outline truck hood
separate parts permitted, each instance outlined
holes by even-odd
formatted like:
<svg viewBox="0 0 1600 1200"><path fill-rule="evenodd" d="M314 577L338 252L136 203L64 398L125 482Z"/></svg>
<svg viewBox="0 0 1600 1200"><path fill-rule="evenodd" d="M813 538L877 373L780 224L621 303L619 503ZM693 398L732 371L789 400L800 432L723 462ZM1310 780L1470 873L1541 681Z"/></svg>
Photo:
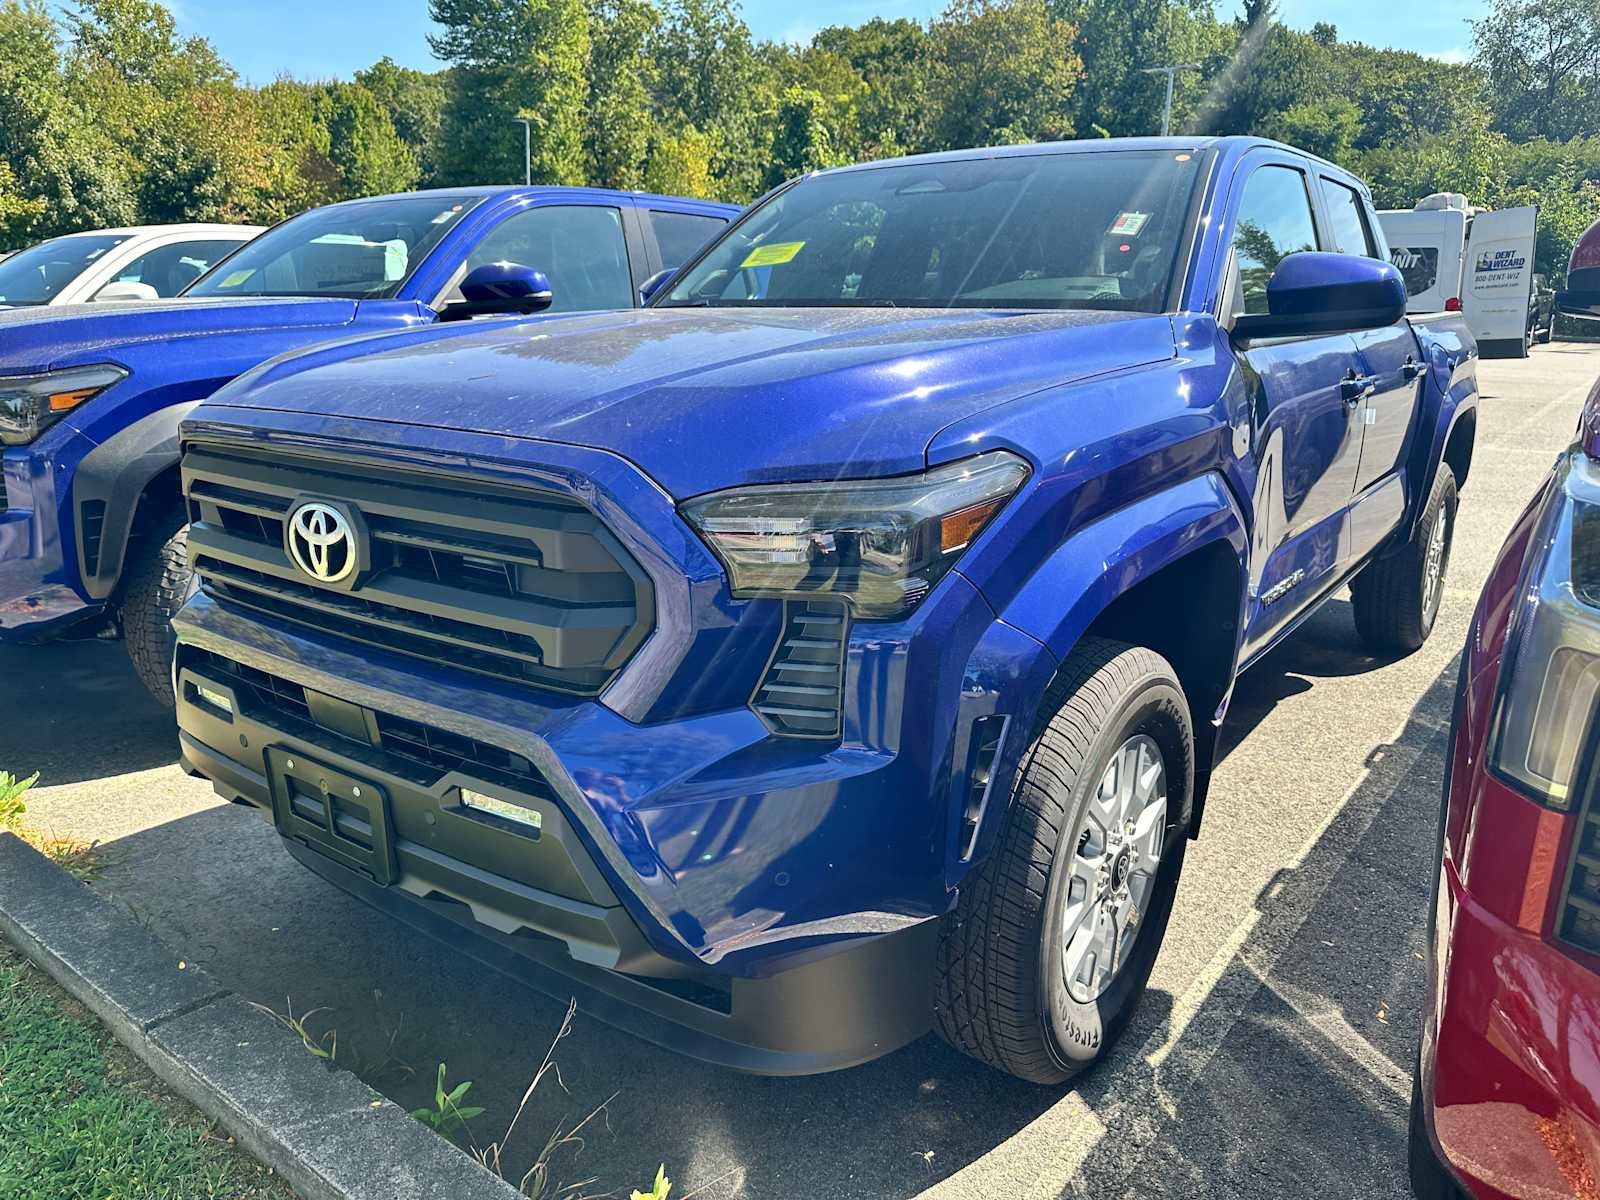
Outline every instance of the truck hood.
<svg viewBox="0 0 1600 1200"><path fill-rule="evenodd" d="M533 323L443 327L317 350L270 364L222 390L197 416L226 422L223 405L388 421L419 427L415 444L427 445L426 426L591 446L627 457L678 499L741 483L903 473L922 468L928 443L940 429L1000 403L1109 371L1170 359L1176 354L1171 322L1166 316L1077 311L1018 313L953 310L684 308L631 311ZM360 428L344 425L339 434L360 438Z"/></svg>
<svg viewBox="0 0 1600 1200"><path fill-rule="evenodd" d="M118 360L118 349L148 343L264 330L329 329L328 337L334 337L355 318L359 302L339 299L292 298L251 300L209 299L23 307L0 310L0 370L37 370L92 361Z"/></svg>

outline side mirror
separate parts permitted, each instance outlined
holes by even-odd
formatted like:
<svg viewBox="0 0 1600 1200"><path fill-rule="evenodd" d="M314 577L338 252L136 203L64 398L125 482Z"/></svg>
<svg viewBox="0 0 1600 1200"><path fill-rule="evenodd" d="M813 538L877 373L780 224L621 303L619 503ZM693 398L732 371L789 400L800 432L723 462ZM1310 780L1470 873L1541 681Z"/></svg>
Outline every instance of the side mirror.
<svg viewBox="0 0 1600 1200"><path fill-rule="evenodd" d="M100 289L93 297L94 302L108 301L106 302L151 301L160 299L157 288L142 282L127 281L110 283Z"/></svg>
<svg viewBox="0 0 1600 1200"><path fill-rule="evenodd" d="M482 315L533 314L549 308L553 300L551 285L543 272L520 264L502 261L482 265L469 272L460 285L463 300L446 306L440 313L440 320L460 320Z"/></svg>
<svg viewBox="0 0 1600 1200"><path fill-rule="evenodd" d="M1234 319L1233 336L1242 339L1289 337L1360 331L1390 326L1405 316L1407 293L1400 272L1390 263L1359 256L1320 252L1302 252L1286 256L1277 265L1267 283L1268 314L1244 314Z"/></svg>
<svg viewBox="0 0 1600 1200"><path fill-rule="evenodd" d="M661 291L676 273L677 268L669 268L658 272L649 277L641 286L639 290L640 303L647 306L657 293Z"/></svg>

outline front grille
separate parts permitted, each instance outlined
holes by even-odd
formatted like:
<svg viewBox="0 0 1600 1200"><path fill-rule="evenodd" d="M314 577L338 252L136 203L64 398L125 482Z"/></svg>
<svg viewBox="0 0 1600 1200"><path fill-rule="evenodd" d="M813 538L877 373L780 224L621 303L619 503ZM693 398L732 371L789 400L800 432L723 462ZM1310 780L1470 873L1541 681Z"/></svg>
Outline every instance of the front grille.
<svg viewBox="0 0 1600 1200"><path fill-rule="evenodd" d="M221 602L329 632L347 640L515 682L588 696L601 691L650 632L654 601L647 576L600 520L584 506L552 493L403 469L227 446L190 445L182 465L191 523L189 554L205 592ZM295 502L306 497L348 505L366 525L368 567L351 587L324 585L297 569L284 547L284 522Z"/></svg>
<svg viewBox="0 0 1600 1200"><path fill-rule="evenodd" d="M837 739L840 733L847 619L842 605L811 601L786 602L784 631L773 657L758 686L751 706L775 732L791 736Z"/></svg>
<svg viewBox="0 0 1600 1200"><path fill-rule="evenodd" d="M483 741L376 710L369 710L376 738L359 743L342 731L318 724L313 717L305 688L285 678L191 645L180 647L179 668L192 667L213 680L231 686L243 714L286 732L301 732L314 727L324 742L331 735L348 744L339 748L429 786L454 770L486 781L500 783L528 794L554 798L555 792L528 758ZM404 770L373 755L370 750L401 760L415 770Z"/></svg>
<svg viewBox="0 0 1600 1200"><path fill-rule="evenodd" d="M1600 954L1600 811L1591 788L1579 814L1579 825L1574 836L1575 842L1556 922L1556 935L1563 941L1593 954Z"/></svg>

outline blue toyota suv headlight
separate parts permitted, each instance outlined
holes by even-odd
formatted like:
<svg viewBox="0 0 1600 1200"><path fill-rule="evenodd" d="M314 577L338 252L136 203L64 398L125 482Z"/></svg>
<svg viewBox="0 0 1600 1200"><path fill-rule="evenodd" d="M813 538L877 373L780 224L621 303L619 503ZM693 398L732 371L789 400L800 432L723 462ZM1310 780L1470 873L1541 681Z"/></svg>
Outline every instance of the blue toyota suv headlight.
<svg viewBox="0 0 1600 1200"><path fill-rule="evenodd" d="M108 363L21 376L0 376L0 445L24 445L30 443L64 415L128 375L123 368Z"/></svg>
<svg viewBox="0 0 1600 1200"><path fill-rule="evenodd" d="M1028 463L1010 452L993 451L914 475L879 479L738 488L687 501L680 510L724 562L735 596L844 597L860 618L894 618L910 612L1029 476Z"/></svg>

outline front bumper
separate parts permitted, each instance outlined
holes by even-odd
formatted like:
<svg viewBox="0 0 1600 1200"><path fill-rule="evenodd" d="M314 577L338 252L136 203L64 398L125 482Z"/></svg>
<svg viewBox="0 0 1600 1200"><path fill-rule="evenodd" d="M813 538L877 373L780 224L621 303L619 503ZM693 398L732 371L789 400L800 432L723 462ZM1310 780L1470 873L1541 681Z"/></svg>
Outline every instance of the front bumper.
<svg viewBox="0 0 1600 1200"><path fill-rule="evenodd" d="M1508 1197L1586 1195L1600 1176L1600 1124L1595 1123L1593 1086L1600 1081L1600 1060L1596 1060L1596 1031L1600 1029L1600 990L1589 972L1548 943L1499 919L1473 899L1447 857L1440 873L1434 945L1432 1013L1425 1025L1420 1078L1428 1124L1444 1161L1478 1200Z"/></svg>
<svg viewBox="0 0 1600 1200"><path fill-rule="evenodd" d="M87 600L75 586L75 557L65 540L70 537L58 515L66 509L66 483L75 464L94 447L91 440L65 427L50 431L36 446L8 449L2 454L5 508L0 511L0 641L39 640L104 607Z"/></svg>

